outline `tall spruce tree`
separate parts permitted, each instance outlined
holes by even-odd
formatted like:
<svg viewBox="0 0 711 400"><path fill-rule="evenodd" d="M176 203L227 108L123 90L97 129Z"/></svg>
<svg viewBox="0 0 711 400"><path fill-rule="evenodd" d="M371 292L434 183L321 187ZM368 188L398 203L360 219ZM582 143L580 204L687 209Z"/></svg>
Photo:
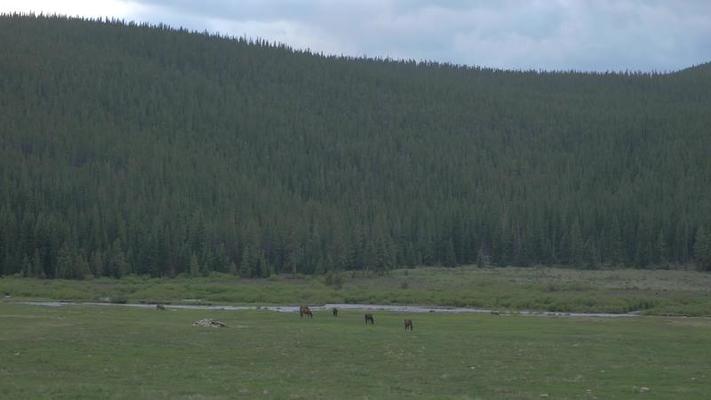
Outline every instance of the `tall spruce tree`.
<svg viewBox="0 0 711 400"><path fill-rule="evenodd" d="M694 244L694 257L700 269L705 270L711 270L711 234L707 233L706 229L701 225L696 232Z"/></svg>

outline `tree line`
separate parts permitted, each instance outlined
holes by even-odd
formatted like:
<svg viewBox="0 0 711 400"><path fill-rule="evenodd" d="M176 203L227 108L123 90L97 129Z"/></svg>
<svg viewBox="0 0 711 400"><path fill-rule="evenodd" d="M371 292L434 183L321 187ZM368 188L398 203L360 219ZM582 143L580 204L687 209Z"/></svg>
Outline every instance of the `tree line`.
<svg viewBox="0 0 711 400"><path fill-rule="evenodd" d="M275 273L315 274L346 270L386 271L395 267L429 265L567 265L578 268L633 266L641 268L692 263L711 270L711 66L703 65L673 73L612 72L608 73L507 71L430 62L325 56L273 43L121 21L11 14L0 16L0 257L0 273L64 279L94 276L205 274L215 271L263 278Z"/></svg>

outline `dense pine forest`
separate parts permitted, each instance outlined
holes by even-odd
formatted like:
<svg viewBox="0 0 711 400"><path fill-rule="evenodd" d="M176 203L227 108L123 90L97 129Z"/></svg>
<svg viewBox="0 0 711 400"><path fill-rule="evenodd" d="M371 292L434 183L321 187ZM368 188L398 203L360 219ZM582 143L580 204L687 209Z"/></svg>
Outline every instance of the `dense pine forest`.
<svg viewBox="0 0 711 400"><path fill-rule="evenodd" d="M95 276L206 274L215 271L257 278L280 272L313 274L343 270L385 271L400 266L477 264L482 265L568 265L575 268L630 266L644 268L679 264L711 268L711 65L707 64L672 73L605 73L506 71L423 62L325 56L272 43L116 21L96 21L39 16L7 15L0 17L0 273L65 279Z"/></svg>

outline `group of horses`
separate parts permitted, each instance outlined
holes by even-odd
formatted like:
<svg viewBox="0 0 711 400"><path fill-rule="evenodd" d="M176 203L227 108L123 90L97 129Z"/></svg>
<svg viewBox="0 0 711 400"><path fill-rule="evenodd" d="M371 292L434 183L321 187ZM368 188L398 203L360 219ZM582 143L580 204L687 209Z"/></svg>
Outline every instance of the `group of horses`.
<svg viewBox="0 0 711 400"><path fill-rule="evenodd" d="M299 308L300 319L306 317L313 318L313 313L308 306L302 305ZM369 324L374 325L375 323L373 314L369 313L365 313L364 316L365 325ZM410 319L404 319L404 329L407 330L413 331L413 321ZM334 318L338 316L338 309L333 307L331 311Z"/></svg>

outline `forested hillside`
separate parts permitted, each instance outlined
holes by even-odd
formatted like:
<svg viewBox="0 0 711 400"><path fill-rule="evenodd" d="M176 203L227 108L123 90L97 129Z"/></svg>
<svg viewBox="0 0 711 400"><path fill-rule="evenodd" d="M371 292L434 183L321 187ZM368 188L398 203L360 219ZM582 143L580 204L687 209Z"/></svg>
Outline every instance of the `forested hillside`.
<svg viewBox="0 0 711 400"><path fill-rule="evenodd" d="M708 64L669 74L625 73L515 72L427 63L320 56L273 44L135 24L14 15L0 17L0 274L77 278L89 275L237 273L243 276L266 276L278 272L317 273L333 270L386 270L397 266L479 264L513 265L564 264L581 268L629 265L641 267L691 263L711 267L711 68Z"/></svg>

